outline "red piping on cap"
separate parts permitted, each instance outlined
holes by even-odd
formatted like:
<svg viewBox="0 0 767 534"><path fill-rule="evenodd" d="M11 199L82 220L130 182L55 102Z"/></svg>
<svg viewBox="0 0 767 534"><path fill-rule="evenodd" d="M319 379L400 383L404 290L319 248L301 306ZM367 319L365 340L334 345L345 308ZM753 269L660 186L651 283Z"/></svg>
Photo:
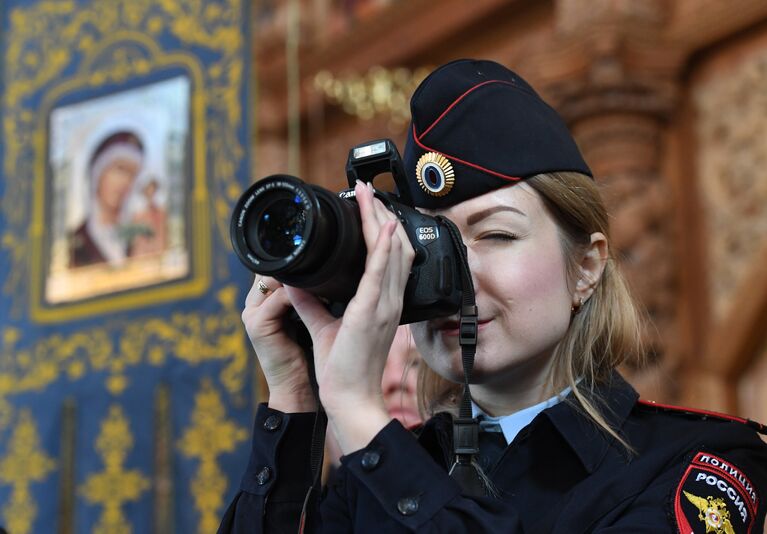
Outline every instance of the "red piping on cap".
<svg viewBox="0 0 767 534"><path fill-rule="evenodd" d="M485 85L493 83L499 83L509 85L516 87L516 84L502 80L487 80L489 81L482 82L470 88L450 104L434 122L419 136L415 136L415 129L413 135L417 138L421 138L427 134L437 123L441 121L448 112L462 100L472 92L477 89Z"/></svg>
<svg viewBox="0 0 767 534"><path fill-rule="evenodd" d="M421 143L415 131L415 125L413 125L413 138L416 144L422 149L427 152L434 152L442 154L452 160L494 176L511 181L519 181L522 177L509 176L466 161L446 153L442 151L431 148Z"/></svg>

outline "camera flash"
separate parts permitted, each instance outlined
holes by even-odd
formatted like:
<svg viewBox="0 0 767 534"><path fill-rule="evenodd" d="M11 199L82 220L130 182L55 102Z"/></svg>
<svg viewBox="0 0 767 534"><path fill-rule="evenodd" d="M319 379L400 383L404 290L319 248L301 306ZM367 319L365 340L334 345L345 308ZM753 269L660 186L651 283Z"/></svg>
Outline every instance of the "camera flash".
<svg viewBox="0 0 767 534"><path fill-rule="evenodd" d="M386 141L381 141L375 143L354 148L353 155L355 160L385 153L387 150Z"/></svg>

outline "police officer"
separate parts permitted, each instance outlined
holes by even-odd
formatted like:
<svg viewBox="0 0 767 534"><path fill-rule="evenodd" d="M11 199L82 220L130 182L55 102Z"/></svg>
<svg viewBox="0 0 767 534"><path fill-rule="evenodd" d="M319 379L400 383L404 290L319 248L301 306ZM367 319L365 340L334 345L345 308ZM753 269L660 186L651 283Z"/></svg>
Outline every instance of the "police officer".
<svg viewBox="0 0 767 534"><path fill-rule="evenodd" d="M767 448L748 421L645 403L614 369L641 356L638 315L609 251L607 214L590 172L561 118L516 74L492 61L459 60L438 68L418 87L411 101L412 122L404 158L415 205L455 221L466 244L478 309L478 341L471 388L474 414L482 420L484 441L501 445L480 450L488 495L470 495L447 473L453 462L451 412L456 412L455 386L463 377L456 316L412 325L413 335L425 362L421 393L431 416L417 437L387 415L380 391L381 375L402 307L402 297L414 254L402 227L362 183L355 188L368 252L365 274L343 317L335 320L313 295L259 276L247 298L243 319L269 385L270 399L257 412L251 459L237 495L223 519L220 532L294 532L300 527L315 532L758 532L764 527L767 480ZM320 398L344 455L338 480L309 511L310 522L299 524L304 498L311 483L309 448L315 404L301 350L284 334L281 318L292 305L312 333Z"/></svg>

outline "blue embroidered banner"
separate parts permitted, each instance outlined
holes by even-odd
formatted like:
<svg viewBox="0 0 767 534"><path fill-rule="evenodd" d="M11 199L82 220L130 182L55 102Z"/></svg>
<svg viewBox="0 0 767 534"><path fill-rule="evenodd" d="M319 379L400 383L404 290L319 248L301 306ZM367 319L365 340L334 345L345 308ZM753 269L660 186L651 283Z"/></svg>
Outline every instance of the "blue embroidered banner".
<svg viewBox="0 0 767 534"><path fill-rule="evenodd" d="M0 115L2 123L0 200L0 524L13 534L45 532L213 532L236 489L248 455L253 406L254 363L240 324L240 309L250 278L229 249L228 220L233 203L249 181L248 9L245 0L7 0L1 4Z"/></svg>

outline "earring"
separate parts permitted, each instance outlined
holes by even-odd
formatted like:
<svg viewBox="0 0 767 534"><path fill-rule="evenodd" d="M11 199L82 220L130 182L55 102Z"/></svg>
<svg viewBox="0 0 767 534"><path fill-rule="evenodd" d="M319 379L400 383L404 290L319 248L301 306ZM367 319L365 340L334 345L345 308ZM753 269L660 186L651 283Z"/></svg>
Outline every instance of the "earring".
<svg viewBox="0 0 767 534"><path fill-rule="evenodd" d="M574 315L578 314L582 307L584 302L582 297L579 297L579 301L577 305L573 304L571 307L571 314Z"/></svg>

